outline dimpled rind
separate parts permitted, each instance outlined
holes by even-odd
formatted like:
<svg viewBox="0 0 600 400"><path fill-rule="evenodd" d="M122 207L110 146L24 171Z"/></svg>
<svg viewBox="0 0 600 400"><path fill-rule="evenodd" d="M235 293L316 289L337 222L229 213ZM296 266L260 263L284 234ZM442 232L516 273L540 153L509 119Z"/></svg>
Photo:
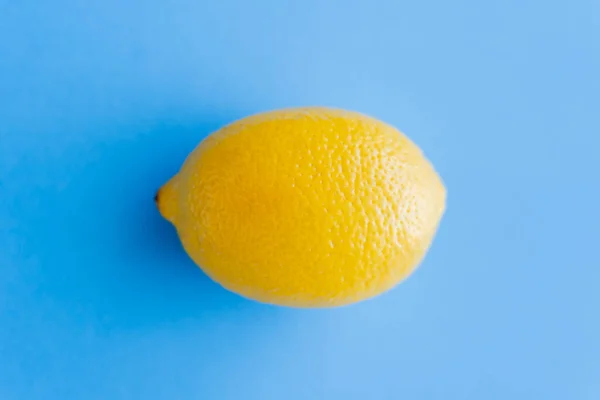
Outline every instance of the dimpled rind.
<svg viewBox="0 0 600 400"><path fill-rule="evenodd" d="M322 107L277 110L247 117L222 128L203 140L187 159L179 172L159 192L157 202L162 215L175 225L186 252L211 278L226 288L245 297L262 302L292 307L325 307L345 305L373 297L389 290L411 274L421 261L431 244L445 209L446 191L441 179L416 145L394 127L359 113Z"/></svg>

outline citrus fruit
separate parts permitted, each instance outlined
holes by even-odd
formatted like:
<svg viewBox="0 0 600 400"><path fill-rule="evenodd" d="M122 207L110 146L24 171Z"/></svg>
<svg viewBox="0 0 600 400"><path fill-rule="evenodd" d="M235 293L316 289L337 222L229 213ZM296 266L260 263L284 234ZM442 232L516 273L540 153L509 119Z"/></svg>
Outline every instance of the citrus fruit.
<svg viewBox="0 0 600 400"><path fill-rule="evenodd" d="M329 307L346 305L374 297L390 289L409 276L421 262L432 243L445 209L446 189L438 174L419 148L402 133L391 125L361 113L326 107L304 107L270 111L247 117L224 126L201 141L185 161L178 173L160 188L155 198L161 215L174 225L185 250L194 262L211 278L227 289L247 298L266 303L295 307Z"/></svg>

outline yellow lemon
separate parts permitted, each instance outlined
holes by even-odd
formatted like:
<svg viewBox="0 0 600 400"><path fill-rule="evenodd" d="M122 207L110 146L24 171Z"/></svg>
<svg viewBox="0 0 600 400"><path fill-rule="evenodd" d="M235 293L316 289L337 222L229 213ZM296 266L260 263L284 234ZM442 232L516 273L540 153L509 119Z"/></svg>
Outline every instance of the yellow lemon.
<svg viewBox="0 0 600 400"><path fill-rule="evenodd" d="M323 107L308 107L270 111L238 120L211 134L188 156L179 172L158 191L156 198L160 214L174 225L186 252L211 278L229 290L256 301L292 307L325 307L346 305L376 296L390 289L410 275L420 263L432 242L445 209L446 190L439 176L418 147L403 134L388 124L360 113Z"/></svg>

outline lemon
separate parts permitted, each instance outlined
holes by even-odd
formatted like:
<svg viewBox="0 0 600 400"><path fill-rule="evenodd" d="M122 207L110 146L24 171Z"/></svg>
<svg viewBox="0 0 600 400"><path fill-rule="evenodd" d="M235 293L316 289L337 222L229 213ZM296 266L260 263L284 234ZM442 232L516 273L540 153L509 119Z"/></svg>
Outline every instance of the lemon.
<svg viewBox="0 0 600 400"><path fill-rule="evenodd" d="M329 307L346 305L374 297L387 291L409 276L421 262L432 242L445 210L446 189L438 174L419 148L401 132L386 123L360 113L327 107L308 107L269 111L247 117L223 127L203 140L187 158L178 173L157 192L156 201L161 215L175 226L185 251L212 279L231 291L255 301L290 307Z"/></svg>

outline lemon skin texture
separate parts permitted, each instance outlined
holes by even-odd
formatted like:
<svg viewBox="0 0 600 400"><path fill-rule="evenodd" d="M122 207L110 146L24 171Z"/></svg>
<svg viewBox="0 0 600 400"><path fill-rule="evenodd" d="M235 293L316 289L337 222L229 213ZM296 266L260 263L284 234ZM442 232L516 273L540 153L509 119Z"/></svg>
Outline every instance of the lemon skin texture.
<svg viewBox="0 0 600 400"><path fill-rule="evenodd" d="M160 214L174 225L185 250L207 275L227 289L247 298L260 302L292 307L332 307L346 305L374 297L387 291L409 276L422 261L433 240L445 210L446 189L439 176L418 147L401 132L386 123L356 112L324 107L307 107L271 111L247 117L225 126L204 139L187 158L179 172L158 191L156 199Z"/></svg>

